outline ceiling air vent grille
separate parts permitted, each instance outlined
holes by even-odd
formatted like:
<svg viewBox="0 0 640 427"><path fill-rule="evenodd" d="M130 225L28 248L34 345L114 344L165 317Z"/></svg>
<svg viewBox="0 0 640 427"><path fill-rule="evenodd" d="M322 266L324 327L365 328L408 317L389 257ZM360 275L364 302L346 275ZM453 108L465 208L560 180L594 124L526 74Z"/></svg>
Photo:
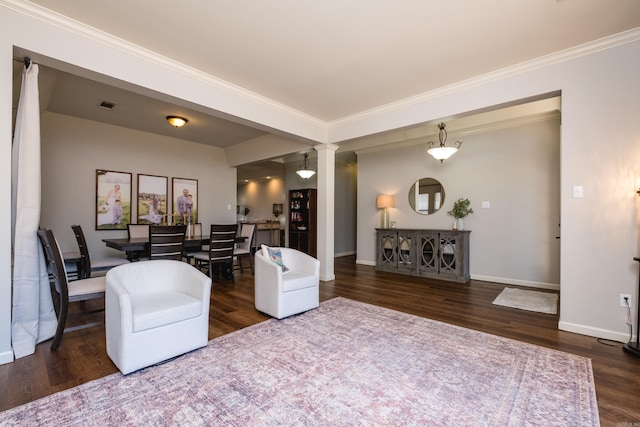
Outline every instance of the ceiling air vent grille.
<svg viewBox="0 0 640 427"><path fill-rule="evenodd" d="M107 109L109 110L114 108L115 104L115 103L108 101L103 101L98 105L102 108Z"/></svg>

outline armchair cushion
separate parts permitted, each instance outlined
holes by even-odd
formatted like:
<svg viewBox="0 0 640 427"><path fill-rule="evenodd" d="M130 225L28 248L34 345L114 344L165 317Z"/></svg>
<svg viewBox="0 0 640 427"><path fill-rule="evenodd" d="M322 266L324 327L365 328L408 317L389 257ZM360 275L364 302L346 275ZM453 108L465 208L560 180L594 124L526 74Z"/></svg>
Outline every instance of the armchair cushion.
<svg viewBox="0 0 640 427"><path fill-rule="evenodd" d="M138 295L131 301L133 316L133 333L138 332L167 325L194 318L200 315L202 311L202 301L181 292L170 292Z"/></svg>

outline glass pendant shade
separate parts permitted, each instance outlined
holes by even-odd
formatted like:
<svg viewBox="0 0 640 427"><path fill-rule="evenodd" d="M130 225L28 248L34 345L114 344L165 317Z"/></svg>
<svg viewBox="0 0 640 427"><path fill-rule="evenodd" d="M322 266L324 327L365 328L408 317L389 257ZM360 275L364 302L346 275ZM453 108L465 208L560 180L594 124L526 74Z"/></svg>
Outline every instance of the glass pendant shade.
<svg viewBox="0 0 640 427"><path fill-rule="evenodd" d="M304 159L303 168L295 172L302 178L307 179L313 176L316 172L308 167L308 154L304 153Z"/></svg>
<svg viewBox="0 0 640 427"><path fill-rule="evenodd" d="M445 160L449 158L456 153L462 144L462 141L456 141L455 144L457 146L446 146L447 133L445 129L446 125L443 123L438 124L439 132L439 145L435 147L433 140L427 143L430 148L427 152L436 159L441 161L441 163Z"/></svg>

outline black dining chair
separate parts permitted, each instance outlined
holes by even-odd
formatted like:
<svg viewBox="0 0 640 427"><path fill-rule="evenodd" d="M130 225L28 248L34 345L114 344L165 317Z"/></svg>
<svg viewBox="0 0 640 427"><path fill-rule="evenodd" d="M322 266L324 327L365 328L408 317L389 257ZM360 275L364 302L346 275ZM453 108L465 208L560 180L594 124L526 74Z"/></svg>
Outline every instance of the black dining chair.
<svg viewBox="0 0 640 427"><path fill-rule="evenodd" d="M100 304L99 308L87 310L84 302L88 300L104 298L105 292L106 276L101 276L69 281L65 269L61 251L52 231L47 229L39 229L38 235L43 248L50 275L51 292L54 300L54 308L58 319L56 331L51 346L51 351L57 350L60 345L63 333L94 326L104 323L104 320L82 323L72 327L66 328L67 319L72 316L86 316L104 311L104 303ZM70 303L83 302L77 305L81 311L69 314Z"/></svg>
<svg viewBox="0 0 640 427"><path fill-rule="evenodd" d="M71 227L74 233L80 253L80 261L78 264L78 270L77 275L78 279L86 279L93 276L98 272L104 272L116 266L129 263L129 259L118 257L108 257L92 259L90 255L84 234L80 225L72 225Z"/></svg>
<svg viewBox="0 0 640 427"><path fill-rule="evenodd" d="M209 251L205 253L199 253L192 256L197 266L207 269L210 277L214 280L218 281L221 276L227 276L234 284L233 265L235 242L238 229L238 224L233 224L212 224L210 230Z"/></svg>
<svg viewBox="0 0 640 427"><path fill-rule="evenodd" d="M186 225L170 226L161 226L151 225L149 228L149 256L151 260L168 259L181 261L183 256L183 251L186 228Z"/></svg>

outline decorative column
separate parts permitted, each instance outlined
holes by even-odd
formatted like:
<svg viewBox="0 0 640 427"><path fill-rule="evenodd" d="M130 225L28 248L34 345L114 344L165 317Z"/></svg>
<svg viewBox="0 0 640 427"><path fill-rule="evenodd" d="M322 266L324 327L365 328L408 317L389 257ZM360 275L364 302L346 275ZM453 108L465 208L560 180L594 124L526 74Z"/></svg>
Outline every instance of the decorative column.
<svg viewBox="0 0 640 427"><path fill-rule="evenodd" d="M317 256L320 262L320 280L325 281L329 281L335 279L334 266L334 236L335 180L335 152L339 147L332 144L322 144L314 147L318 154L317 179Z"/></svg>

